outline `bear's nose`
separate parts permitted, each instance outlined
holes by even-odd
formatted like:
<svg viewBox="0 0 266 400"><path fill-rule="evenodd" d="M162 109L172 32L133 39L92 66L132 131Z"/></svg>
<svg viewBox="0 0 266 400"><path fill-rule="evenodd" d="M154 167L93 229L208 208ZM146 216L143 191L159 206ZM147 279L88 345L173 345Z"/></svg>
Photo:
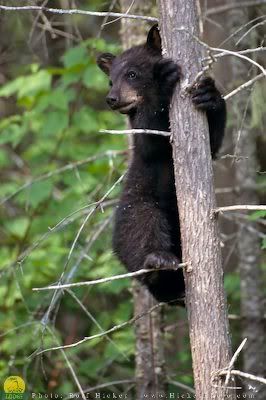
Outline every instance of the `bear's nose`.
<svg viewBox="0 0 266 400"><path fill-rule="evenodd" d="M118 102L118 98L114 96L107 96L106 99L107 104L111 107L115 106Z"/></svg>

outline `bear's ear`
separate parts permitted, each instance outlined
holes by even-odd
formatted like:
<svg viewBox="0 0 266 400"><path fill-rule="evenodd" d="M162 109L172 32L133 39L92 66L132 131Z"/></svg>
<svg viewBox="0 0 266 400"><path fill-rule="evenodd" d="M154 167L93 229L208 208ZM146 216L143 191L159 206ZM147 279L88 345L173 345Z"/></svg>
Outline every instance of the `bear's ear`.
<svg viewBox="0 0 266 400"><path fill-rule="evenodd" d="M115 57L113 54L109 53L103 53L97 57L97 64L102 71L107 75L109 75L111 66Z"/></svg>
<svg viewBox="0 0 266 400"><path fill-rule="evenodd" d="M153 49L161 51L161 38L160 36L158 24L154 24L156 25L153 25L148 34L147 39L147 45L148 47L152 47Z"/></svg>

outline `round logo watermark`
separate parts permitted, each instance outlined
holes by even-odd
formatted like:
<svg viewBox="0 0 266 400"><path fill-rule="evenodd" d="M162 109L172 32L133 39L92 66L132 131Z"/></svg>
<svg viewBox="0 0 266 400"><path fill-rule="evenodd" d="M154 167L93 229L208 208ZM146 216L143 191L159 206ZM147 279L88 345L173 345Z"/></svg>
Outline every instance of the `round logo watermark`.
<svg viewBox="0 0 266 400"><path fill-rule="evenodd" d="M4 385L4 391L6 395L5 397L9 399L18 399L22 398L23 394L25 391L25 383L23 379L21 377L17 376L10 376L5 380Z"/></svg>

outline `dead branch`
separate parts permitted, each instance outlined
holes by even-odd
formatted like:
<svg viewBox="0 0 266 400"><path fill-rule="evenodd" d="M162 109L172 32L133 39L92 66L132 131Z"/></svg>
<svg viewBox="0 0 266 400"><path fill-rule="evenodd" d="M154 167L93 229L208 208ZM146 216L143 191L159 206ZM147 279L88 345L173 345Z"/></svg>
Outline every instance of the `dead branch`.
<svg viewBox="0 0 266 400"><path fill-rule="evenodd" d="M105 331L99 323L88 310L75 294L74 292L68 289L67 288L67 293L74 299L90 320L94 321L93 322L97 327L100 331L102 333ZM116 349L127 361L130 361L129 358L124 351L122 351L116 343L107 335L106 334L106 338Z"/></svg>
<svg viewBox="0 0 266 400"><path fill-rule="evenodd" d="M246 89L251 86L256 82L262 78L265 77L264 73L261 73L250 80L241 85L237 88L232 91L226 95L224 96L224 100L228 100L229 99L243 90Z"/></svg>
<svg viewBox="0 0 266 400"><path fill-rule="evenodd" d="M200 41L202 45L211 51L216 51L223 54L224 55L229 55L237 57L249 62L255 66L262 71L265 77L266 75L266 71L264 67L252 59L248 57L244 54L240 52L236 52L234 51L221 48L217 48L209 46L205 43L201 41Z"/></svg>
<svg viewBox="0 0 266 400"><path fill-rule="evenodd" d="M264 67L249 57L246 56L240 52L238 52L222 48L219 48L210 46L198 37L198 36L191 32L186 28L182 26L180 28L176 28L176 31L184 32L192 38L198 43L202 46L211 54L214 52L218 52L218 54L222 53L224 55L229 55L237 57L246 61L247 61L255 66L262 71L262 72L266 77L266 71ZM197 79L198 75L202 73L202 71L194 78L193 82L188 85L187 89L191 88ZM205 69L207 68L209 67L205 67Z"/></svg>
<svg viewBox="0 0 266 400"><path fill-rule="evenodd" d="M237 2L230 4L219 6L207 9L205 15L208 16L226 12L231 10L235 8L252 7L261 5L266 4L266 0L252 0L254 1L249 1Z"/></svg>
<svg viewBox="0 0 266 400"><path fill-rule="evenodd" d="M52 8L40 6L10 6L0 5L0 10L7 11L41 11L54 14L81 15L93 16L98 17L104 17L108 16L109 17L135 19L153 22L157 22L159 20L156 18L147 16L127 14L128 13L104 12L97 12L85 10L77 9L62 9Z"/></svg>
<svg viewBox="0 0 266 400"><path fill-rule="evenodd" d="M89 204L73 212L65 217L61 220L55 225L51 227L49 227L47 232L46 232L38 239L21 253L18 256L14 261L7 265L4 265L0 273L0 279L10 268L14 268L16 266L21 267L24 262L31 253L45 240L52 234L55 233L64 228L68 225L76 221L76 219L82 216L87 214L87 209L93 206L93 204ZM113 206L117 203L116 199L112 200L107 200L101 204L101 208L104 209L108 207ZM79 212L83 212L81 214L76 216Z"/></svg>
<svg viewBox="0 0 266 400"><path fill-rule="evenodd" d="M70 362L68 357L65 352L64 349L60 349L60 351L64 358L72 376L79 390L79 394L80 393L83 400L87 400L76 373L73 368ZM51 335L53 336L54 340L58 342L58 339L54 333L52 329L48 328L50 329L48 329Z"/></svg>
<svg viewBox="0 0 266 400"><path fill-rule="evenodd" d="M247 373L237 370L231 370L230 373L230 375L240 376L241 377L249 379L255 381L259 382L266 385L266 379L262 377L260 377ZM228 371L224 370L223 370L216 374L220 376L227 375Z"/></svg>
<svg viewBox="0 0 266 400"><path fill-rule="evenodd" d="M77 260L65 277L63 277L63 283L66 284L70 282L73 278L74 277L79 266L94 243L105 229L111 221L111 217L108 217L92 235L90 239L86 245L82 250L82 251ZM48 309L42 318L41 323L45 328L47 324L51 313L60 299L61 299L63 293L64 292L59 290L53 297ZM73 292L69 291L70 295Z"/></svg>
<svg viewBox="0 0 266 400"><path fill-rule="evenodd" d="M69 252L67 258L67 262L65 266L65 268L67 264L70 259L77 242L78 238L79 238L82 231L92 214L99 208L100 208L102 203L109 195L119 183L121 183L123 179L125 174L123 174L102 197L99 201L96 202L94 207L88 214L81 225L76 235L72 244Z"/></svg>
<svg viewBox="0 0 266 400"><path fill-rule="evenodd" d="M240 353L247 341L247 338L245 338L240 345L234 354L227 368L223 369L212 374L212 384L213 386L217 386L214 382L217 378L217 377L221 376L226 375L225 386L229 388L230 389L230 387L228 387L228 383L231 377L231 375L244 377L245 378L265 384L266 384L266 379L261 377L260 377L237 370L232 370L234 364ZM242 389L241 387L237 387L237 389ZM231 389L236 389L234 388L236 387L232 388Z"/></svg>
<svg viewBox="0 0 266 400"><path fill-rule="evenodd" d="M53 285L44 287L36 288L32 288L33 292L34 291L53 290L71 288L74 287L85 286L89 286L97 284L110 282L115 280L129 278L139 276L143 274L153 272L151 271L156 271L160 270L157 268L153 268L155 269L141 269L137 271L118 275L113 276L105 278L102 278L90 281L78 282L69 284ZM168 269L175 270L186 267L188 265L185 263L181 263L176 266L170 267Z"/></svg>
<svg viewBox="0 0 266 400"><path fill-rule="evenodd" d="M136 316L127 321L124 322L109 329L104 332L97 334L91 336L85 337L79 341L68 345L54 347L42 350L37 353L37 355L43 354L43 353L56 350L61 350L63 349L76 347L81 344L89 340L91 340L97 338L106 336L108 334L112 333L125 327L125 326L133 324L135 321L141 318L146 315L151 313L156 309L162 305L164 303L158 303L147 311Z"/></svg>
<svg viewBox="0 0 266 400"><path fill-rule="evenodd" d="M216 213L228 211L237 211L241 210L254 211L266 211L266 205L235 205L231 206L219 207L214 210L214 213Z"/></svg>
<svg viewBox="0 0 266 400"><path fill-rule="evenodd" d="M102 129L104 130L100 130L100 133L118 134L149 134L165 136L169 136L171 135L170 132L164 131L155 130L145 129L133 129L115 130L108 130Z"/></svg>
<svg viewBox="0 0 266 400"><path fill-rule="evenodd" d="M239 54L247 54L261 52L266 51L266 47L260 46L259 47L247 49L239 51L234 52L236 53ZM230 55L229 54L224 52L220 52L222 53L213 54L212 57L205 57L201 60L204 61L208 61L212 59L212 58L217 59L215 58L220 58L226 56Z"/></svg>
<svg viewBox="0 0 266 400"><path fill-rule="evenodd" d="M229 382L230 378L230 373L234 365L234 364L238 357L241 351L245 345L247 341L247 338L245 338L240 345L232 357L231 361L230 362L228 367L228 371L225 382L225 386L227 386Z"/></svg>

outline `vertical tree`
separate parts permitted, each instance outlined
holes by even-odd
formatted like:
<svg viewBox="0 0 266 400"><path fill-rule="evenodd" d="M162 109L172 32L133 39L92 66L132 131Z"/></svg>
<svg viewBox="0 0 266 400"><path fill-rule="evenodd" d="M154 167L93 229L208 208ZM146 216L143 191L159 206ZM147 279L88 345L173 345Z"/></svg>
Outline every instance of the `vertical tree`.
<svg viewBox="0 0 266 400"><path fill-rule="evenodd" d="M237 243L238 253L238 265L240 274L241 294L241 311L242 337L248 339L243 355L243 370L256 375L263 376L265 372L265 334L263 314L264 308L262 297L261 278L262 272L260 268L261 259L260 238L257 233L259 229L256 222L247 220L239 222ZM256 150L256 129L252 128L252 106L251 91L247 97L247 92L243 91L234 100L234 139L235 153L239 158L235 165L235 173L236 185L239 189L237 199L238 204L259 204L259 199L256 190L258 164ZM249 10L245 8L237 8L229 12L228 24L229 32L234 33L239 26L239 20L243 26L250 21ZM250 66L246 63L241 62L237 57L232 57L231 64L233 81L245 82L250 74L256 73L256 71L250 71ZM257 47L259 43L257 32L253 30L249 35L245 35L238 46L237 50ZM266 398L266 387L262 384L256 395L256 399L261 400ZM247 394L250 394L248 381L245 388Z"/></svg>
<svg viewBox="0 0 266 400"><path fill-rule="evenodd" d="M180 218L182 240L183 258L187 265L185 273L186 287L186 300L190 330L190 336L196 394L197 399L215 399L234 398L234 390L226 389L224 384L218 379L213 383L213 375L217 371L228 366L230 360L231 348L225 296L223 285L223 275L218 228L214 211L216 206L213 182L213 176L209 142L207 121L205 116L193 107L190 97L186 91L186 85L193 82L200 69L201 50L199 43L196 39L199 35L199 27L196 0L183 0L159 0L160 22L163 44L166 51L166 55L177 61L182 67L183 77L181 84L174 95L170 114L173 139L173 149L177 195Z"/></svg>
<svg viewBox="0 0 266 400"><path fill-rule="evenodd" d="M138 319L135 324L136 342L136 393L136 400L142 399L144 393L149 398L155 394L163 393L165 390L165 385L166 381L164 365L164 351L162 325L162 310L159 306L151 313L148 311L157 303L146 288L136 281L133 282L134 312L135 316L144 314L142 318ZM145 42L148 28L145 22L137 20L122 19L121 31L120 33L124 49L126 49ZM153 1L138 2L132 6L132 0L120 0L121 10L125 14L130 8L130 12L140 15L151 15L152 11ZM132 141L129 140L129 147Z"/></svg>

